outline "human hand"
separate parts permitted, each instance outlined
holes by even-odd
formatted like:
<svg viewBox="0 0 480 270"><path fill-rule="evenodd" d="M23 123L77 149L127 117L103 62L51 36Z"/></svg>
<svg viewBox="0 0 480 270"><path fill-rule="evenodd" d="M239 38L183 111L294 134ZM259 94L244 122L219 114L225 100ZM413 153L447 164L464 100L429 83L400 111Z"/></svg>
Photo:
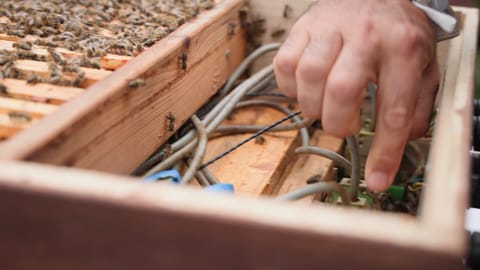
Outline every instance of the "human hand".
<svg viewBox="0 0 480 270"><path fill-rule="evenodd" d="M376 110L377 118L374 138L366 164L366 178L368 188L374 191L386 190L391 184L401 161L403 150L408 140L422 136L427 131L439 78L436 56L436 44L433 29L428 17L407 0L322 0L316 2L295 24L274 59L274 66L278 86L287 96L297 97L299 105L305 116L322 120L322 126L327 133L341 137L345 137L357 133L360 127L360 110L368 83L372 82L378 85Z"/></svg>

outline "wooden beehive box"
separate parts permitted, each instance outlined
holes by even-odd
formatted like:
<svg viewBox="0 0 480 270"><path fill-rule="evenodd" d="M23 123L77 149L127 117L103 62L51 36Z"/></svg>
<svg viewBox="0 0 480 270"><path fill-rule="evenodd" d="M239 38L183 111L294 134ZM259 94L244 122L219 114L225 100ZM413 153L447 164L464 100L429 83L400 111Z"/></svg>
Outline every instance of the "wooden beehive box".
<svg viewBox="0 0 480 270"><path fill-rule="evenodd" d="M463 229L464 211L467 206L469 175L470 121L478 16L476 9L460 8L462 31L458 38L438 44L443 76L440 99L440 112L430 152L428 182L424 192L419 216L415 218L392 214L331 207L281 203L261 198L207 194L194 189L140 184L137 178L118 175L129 173L168 138L171 132L166 129L165 114L174 113L180 126L218 89L243 58L246 45L246 34L242 28L239 13L244 4L242 0L222 0L213 9L203 13L115 71L102 73L100 77L92 76L92 83L87 90L38 85L33 89L12 86L20 97L31 95L31 91L38 91L57 103L42 107L13 104L29 110L39 121L0 144L0 252L0 269L120 269L124 268L159 269L310 269L322 267L343 269L348 267L405 269L412 268L443 269L460 269L466 249L466 236ZM282 193L300 184L290 180L303 173L283 157L295 142L295 134L288 134L269 143L262 151L272 157L253 180L246 170L238 169L237 184L246 193L257 195ZM267 25L266 43L270 32L283 28L288 29L308 5L308 1L275 1L251 0L251 14L265 16ZM315 143L338 150L341 145L339 140L319 134ZM302 166L323 166L326 175L331 172L332 163L306 159ZM14 132L21 128L2 121L2 131ZM146 84L132 90L128 85L132 80L144 79ZM216 173L229 175L232 171L219 164ZM282 17L287 2L292 16ZM121 62L129 59L111 56ZM249 161L245 166L249 166L257 161Z"/></svg>

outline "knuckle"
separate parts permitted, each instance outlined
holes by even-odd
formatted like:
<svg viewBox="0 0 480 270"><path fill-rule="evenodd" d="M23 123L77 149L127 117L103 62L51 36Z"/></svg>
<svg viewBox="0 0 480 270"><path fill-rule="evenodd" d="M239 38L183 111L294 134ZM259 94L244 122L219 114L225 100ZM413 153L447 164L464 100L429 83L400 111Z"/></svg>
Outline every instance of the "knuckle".
<svg viewBox="0 0 480 270"><path fill-rule="evenodd" d="M390 130L397 131L399 131L410 128L411 119L411 115L407 108L403 106L398 106L390 108L389 108L385 111L383 119L385 127L386 127Z"/></svg>
<svg viewBox="0 0 480 270"><path fill-rule="evenodd" d="M298 58L293 54L280 50L282 51L279 51L275 58L274 65L275 65L275 69L279 71L279 73L288 74L294 74L298 62Z"/></svg>
<svg viewBox="0 0 480 270"><path fill-rule="evenodd" d="M327 91L330 97L334 99L340 103L348 104L356 101L356 97L358 96L357 92L361 87L356 84L350 80L346 79L334 78L331 77L328 83L326 92Z"/></svg>
<svg viewBox="0 0 480 270"><path fill-rule="evenodd" d="M407 25L398 26L396 30L396 34L397 38L394 46L400 55L406 57L411 57L415 55L418 50L423 50L426 40L425 35L416 27L412 25L407 24Z"/></svg>
<svg viewBox="0 0 480 270"><path fill-rule="evenodd" d="M326 117L324 116L322 120L322 127L323 129L326 133L337 137L344 138L348 136L351 136L357 133L360 129L360 125L359 121L355 121L351 122L351 120L347 119L343 119L343 121L339 121L332 118Z"/></svg>
<svg viewBox="0 0 480 270"><path fill-rule="evenodd" d="M312 81L314 82L323 80L323 79L328 71L326 67L319 62L321 61L315 61L315 59L305 57L302 60L298 65L296 76L301 79L308 81Z"/></svg>
<svg viewBox="0 0 480 270"><path fill-rule="evenodd" d="M321 117L321 113L317 110L312 110L307 108L305 109L302 108L302 113L306 118L315 119L320 119Z"/></svg>

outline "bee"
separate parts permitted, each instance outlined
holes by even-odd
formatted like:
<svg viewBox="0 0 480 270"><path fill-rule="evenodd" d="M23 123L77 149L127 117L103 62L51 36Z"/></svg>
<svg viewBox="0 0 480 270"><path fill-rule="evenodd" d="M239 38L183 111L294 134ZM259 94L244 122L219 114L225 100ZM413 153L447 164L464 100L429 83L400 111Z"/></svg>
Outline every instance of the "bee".
<svg viewBox="0 0 480 270"><path fill-rule="evenodd" d="M11 58L7 56L2 56L4 57L0 57L0 65L2 66L6 64L11 62Z"/></svg>
<svg viewBox="0 0 480 270"><path fill-rule="evenodd" d="M286 33L286 30L283 28L277 28L272 31L271 36L273 38L278 38L282 36Z"/></svg>
<svg viewBox="0 0 480 270"><path fill-rule="evenodd" d="M8 113L9 118L14 122L21 123L26 123L31 121L32 119L32 117L27 112L17 111L13 111Z"/></svg>
<svg viewBox="0 0 480 270"><path fill-rule="evenodd" d="M283 13L284 14L282 14L285 19L289 18L290 16L291 18L291 14L293 10L292 7L287 4L284 6Z"/></svg>
<svg viewBox="0 0 480 270"><path fill-rule="evenodd" d="M233 36L235 34L235 30L237 25L236 22L230 22L228 25L227 32L228 36Z"/></svg>
<svg viewBox="0 0 480 270"><path fill-rule="evenodd" d="M320 179L322 179L322 175L318 174L316 175L314 175L308 178L306 181L307 184L312 184L320 182Z"/></svg>
<svg viewBox="0 0 480 270"><path fill-rule="evenodd" d="M128 82L128 87L131 89L137 89L137 88L142 86L145 85L145 80L143 79L134 79L136 80L132 80Z"/></svg>
<svg viewBox="0 0 480 270"><path fill-rule="evenodd" d="M175 128L175 123L176 119L175 115L171 112L168 112L167 117L166 115L167 125L167 131L169 132L173 132Z"/></svg>
<svg viewBox="0 0 480 270"><path fill-rule="evenodd" d="M13 47L23 50L28 51L32 49L32 43L28 41L23 41L21 42L15 43L14 42Z"/></svg>
<svg viewBox="0 0 480 270"><path fill-rule="evenodd" d="M49 47L47 50L49 53L53 61L57 64L63 65L65 64L65 60L64 62L63 58L60 53L56 52L54 48Z"/></svg>
<svg viewBox="0 0 480 270"><path fill-rule="evenodd" d="M187 61L188 57L186 52L183 51L180 56L179 59L180 69L182 70L186 70L187 66Z"/></svg>
<svg viewBox="0 0 480 270"><path fill-rule="evenodd" d="M3 85L5 84L0 83L0 95L7 96L9 95L7 88L7 86Z"/></svg>
<svg viewBox="0 0 480 270"><path fill-rule="evenodd" d="M26 80L26 83L29 84L35 84L39 82L39 79L37 75L33 74L32 74L28 76Z"/></svg>
<svg viewBox="0 0 480 270"><path fill-rule="evenodd" d="M255 138L255 143L260 145L264 145L266 141L265 137L261 135L260 135L256 137Z"/></svg>

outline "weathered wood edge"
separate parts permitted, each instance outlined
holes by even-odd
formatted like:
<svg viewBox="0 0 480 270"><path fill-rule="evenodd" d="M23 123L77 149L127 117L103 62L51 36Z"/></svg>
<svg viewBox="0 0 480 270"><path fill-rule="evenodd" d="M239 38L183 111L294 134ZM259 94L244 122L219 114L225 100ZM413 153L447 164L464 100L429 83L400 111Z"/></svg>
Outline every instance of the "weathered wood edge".
<svg viewBox="0 0 480 270"><path fill-rule="evenodd" d="M23 269L33 266L47 269L116 269L134 265L143 269L182 269L194 267L198 269L255 269L266 266L275 269L313 269L320 265L336 269L354 266L360 269L367 269L387 267L391 269L412 269L416 267L431 269L460 269L461 261L450 244L456 236L448 235L439 236L435 231L427 230L412 219L403 216L349 209L340 210L332 207L307 207L261 199L228 196L203 192L189 188L158 184L143 184L133 178L123 177L94 172L12 161L2 161L0 165L0 213L4 218L0 227L0 249L2 256L0 263L4 269Z"/></svg>
<svg viewBox="0 0 480 270"><path fill-rule="evenodd" d="M465 251L467 240L464 231L464 216L465 210L468 206L470 175L470 155L472 127L471 121L472 113L474 79L479 13L477 8L456 8L456 11L462 11L464 28L460 36L450 41L450 49L447 58L447 70L440 105L440 110L434 133L429 159L429 168L427 174L427 183L422 200L420 220L425 227L433 231L437 231L442 236L446 234L457 235L456 240L462 242L457 244Z"/></svg>
<svg viewBox="0 0 480 270"><path fill-rule="evenodd" d="M0 145L0 159L25 159L46 162L50 159L57 158L54 163L60 165L71 165L71 161L65 159L58 161L63 153L74 153L107 131L113 126L124 121L126 117L132 117L138 107L168 91L168 87L176 80L188 79L189 74L188 69L213 53L224 40L231 38L229 24L232 20L232 15L238 17L238 11L243 4L244 0L225 0L218 3L213 9L201 14L194 20L185 24L170 35L123 66L106 78L92 86L78 97L61 107L58 111L43 119L36 125L24 131ZM150 147L149 152L144 154L143 159L171 135L164 128L162 134L156 134L151 141L156 145ZM146 79L146 85L133 91L128 89L128 82L139 78ZM197 109L192 106L183 106L182 109L186 111L181 117L177 117L178 125L187 120L192 113ZM179 59L185 50L189 54L187 71L180 69ZM232 70L243 57L232 56L228 69ZM211 86L206 89L198 89L209 93L200 104L203 104L214 91ZM222 74L214 83L218 88L228 75ZM237 22L233 36L244 35ZM217 31L217 35L222 34L222 38L213 38L208 35L213 31ZM142 160L130 161L129 169L133 168ZM169 80L165 80L162 76L170 76ZM121 168L119 172L125 172L126 168ZM203 46L202 50L196 48ZM245 45L239 44L240 48Z"/></svg>

